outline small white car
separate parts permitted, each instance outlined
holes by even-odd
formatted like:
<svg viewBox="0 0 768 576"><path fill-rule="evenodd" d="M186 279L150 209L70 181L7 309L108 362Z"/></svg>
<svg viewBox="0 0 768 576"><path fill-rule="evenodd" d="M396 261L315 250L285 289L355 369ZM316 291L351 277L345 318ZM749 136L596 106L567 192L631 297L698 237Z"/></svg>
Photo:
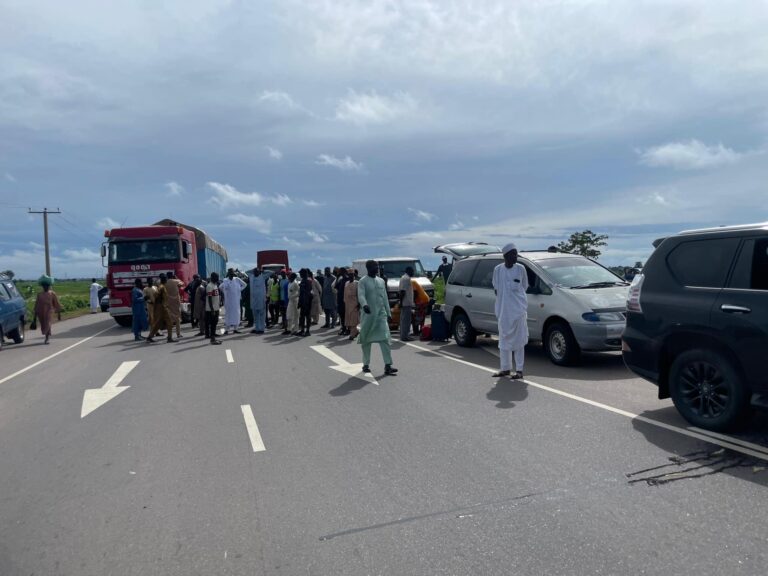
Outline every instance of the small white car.
<svg viewBox="0 0 768 576"><path fill-rule="evenodd" d="M578 361L581 351L605 351L621 349L621 336L626 322L626 302L629 284L598 263L583 256L550 250L542 251L521 252L517 261L526 268L529 279L529 288L527 293L529 340L542 342L547 355L556 365L569 365ZM446 287L444 311L457 344L461 346L473 346L478 334L496 334L498 330L495 314L495 295L492 283L493 269L504 261L502 255L498 253L470 257L456 261Z"/></svg>

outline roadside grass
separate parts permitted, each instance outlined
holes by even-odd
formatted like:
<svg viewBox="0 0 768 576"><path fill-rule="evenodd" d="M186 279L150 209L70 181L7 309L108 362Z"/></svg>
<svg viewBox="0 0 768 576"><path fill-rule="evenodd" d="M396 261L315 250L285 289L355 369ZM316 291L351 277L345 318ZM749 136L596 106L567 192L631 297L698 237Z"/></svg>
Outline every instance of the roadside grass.
<svg viewBox="0 0 768 576"><path fill-rule="evenodd" d="M436 279L432 280L433 285L435 290L435 302L439 304L445 304L445 285L444 281L442 277Z"/></svg>
<svg viewBox="0 0 768 576"><path fill-rule="evenodd" d="M88 313L90 300L89 293L91 282L87 280L56 280L52 290L56 293L62 308L62 319L76 317ZM30 321L33 315L36 296L41 289L36 281L15 281L16 287L25 299ZM104 285L103 281L97 281Z"/></svg>

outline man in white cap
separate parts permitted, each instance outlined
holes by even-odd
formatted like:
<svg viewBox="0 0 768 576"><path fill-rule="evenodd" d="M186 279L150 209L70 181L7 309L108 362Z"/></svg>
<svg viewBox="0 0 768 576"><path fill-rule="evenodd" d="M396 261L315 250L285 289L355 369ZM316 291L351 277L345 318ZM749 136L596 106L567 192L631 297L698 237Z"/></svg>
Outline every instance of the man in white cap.
<svg viewBox="0 0 768 576"><path fill-rule="evenodd" d="M509 243L502 248L504 263L500 264L494 269L493 278L493 285L496 296L495 311L498 323L500 359L500 371L493 374L495 378L508 376L514 379L522 379L524 367L524 348L528 341L527 314L527 298L528 280L526 268L517 262L518 252L514 243ZM514 360L515 373L512 373L512 364Z"/></svg>

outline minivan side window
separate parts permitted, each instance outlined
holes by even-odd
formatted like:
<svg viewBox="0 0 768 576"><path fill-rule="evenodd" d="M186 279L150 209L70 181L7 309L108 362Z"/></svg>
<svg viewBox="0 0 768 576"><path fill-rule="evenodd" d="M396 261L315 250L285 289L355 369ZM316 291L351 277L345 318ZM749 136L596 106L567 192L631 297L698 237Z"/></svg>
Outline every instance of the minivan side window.
<svg viewBox="0 0 768 576"><path fill-rule="evenodd" d="M533 290L537 287L539 288L539 294L544 295L552 295L552 290L540 278L533 270L524 264L523 265L526 270L528 278L528 282L529 286L527 290L527 294L531 294Z"/></svg>
<svg viewBox="0 0 768 576"><path fill-rule="evenodd" d="M740 253L730 282L728 287L755 290L768 290L768 238L746 239Z"/></svg>
<svg viewBox="0 0 768 576"><path fill-rule="evenodd" d="M471 280L471 286L480 288L493 289L493 274L494 270L502 261L498 259L484 259L479 261Z"/></svg>
<svg viewBox="0 0 768 576"><path fill-rule="evenodd" d="M667 263L672 274L681 285L692 287L704 287L719 288L723 287L739 242L739 238L718 238L687 241L680 244L667 256Z"/></svg>
<svg viewBox="0 0 768 576"><path fill-rule="evenodd" d="M466 261L461 261L455 264L448 280L448 284L452 285L463 286L469 285L474 270L477 264L477 260L464 260Z"/></svg>
<svg viewBox="0 0 768 576"><path fill-rule="evenodd" d="M10 300L10 297L6 289L2 283L0 283L0 301L5 301Z"/></svg>

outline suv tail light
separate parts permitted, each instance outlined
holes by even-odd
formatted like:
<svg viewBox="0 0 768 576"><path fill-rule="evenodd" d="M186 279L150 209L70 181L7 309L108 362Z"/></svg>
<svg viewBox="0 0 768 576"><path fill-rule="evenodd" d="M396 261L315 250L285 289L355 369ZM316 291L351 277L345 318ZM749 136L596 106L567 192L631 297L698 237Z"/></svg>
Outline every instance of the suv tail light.
<svg viewBox="0 0 768 576"><path fill-rule="evenodd" d="M644 274L637 274L634 278L630 287L627 299L627 311L629 312L642 313L642 308L640 300L642 286L644 279Z"/></svg>

